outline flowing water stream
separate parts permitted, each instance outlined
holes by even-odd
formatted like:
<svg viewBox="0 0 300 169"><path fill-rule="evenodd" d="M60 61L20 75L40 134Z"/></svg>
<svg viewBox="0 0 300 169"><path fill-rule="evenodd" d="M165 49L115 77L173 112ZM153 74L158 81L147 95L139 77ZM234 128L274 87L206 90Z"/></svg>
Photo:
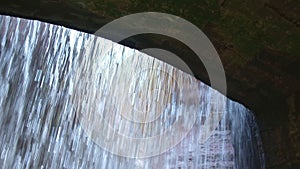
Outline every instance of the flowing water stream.
<svg viewBox="0 0 300 169"><path fill-rule="evenodd" d="M149 56L102 38L85 33L46 23L0 15L0 168L6 169L15 168L51 168L55 169L62 168L74 169L81 168L111 169L152 168L183 168L200 169L223 168L252 169L265 168L264 156L258 128L253 113L240 104L232 101L208 86L175 68ZM146 139L131 139L133 138L148 138Z"/></svg>

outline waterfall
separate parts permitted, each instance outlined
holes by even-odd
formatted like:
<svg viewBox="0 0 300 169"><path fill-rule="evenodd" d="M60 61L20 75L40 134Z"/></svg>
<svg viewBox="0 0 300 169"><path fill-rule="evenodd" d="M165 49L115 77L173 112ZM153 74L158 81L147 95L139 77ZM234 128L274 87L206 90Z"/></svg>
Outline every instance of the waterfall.
<svg viewBox="0 0 300 169"><path fill-rule="evenodd" d="M254 169L265 168L264 156L258 128L253 113L240 104L230 100L215 90L185 73L169 65L147 55L134 50L93 35L46 23L6 16L0 16L0 130L0 168L6 169L11 168L65 168L72 169L83 168L110 169L153 168L198 168L202 169L219 168ZM150 138L146 141L140 138ZM144 123L137 123L142 119Z"/></svg>

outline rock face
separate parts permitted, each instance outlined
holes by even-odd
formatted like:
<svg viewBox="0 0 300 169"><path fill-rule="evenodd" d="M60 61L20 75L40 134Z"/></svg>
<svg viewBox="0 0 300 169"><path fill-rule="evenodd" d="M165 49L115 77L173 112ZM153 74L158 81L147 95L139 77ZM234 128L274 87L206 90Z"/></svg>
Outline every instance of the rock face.
<svg viewBox="0 0 300 169"><path fill-rule="evenodd" d="M185 18L203 30L215 46L221 58L226 73L229 97L242 103L247 107L255 112L261 132L263 144L266 155L267 168L299 168L300 162L300 113L300 104L299 100L300 90L299 70L298 66L300 62L298 49L300 44L299 15L299 1L267 1L249 0L241 2L237 0L229 1L225 0L213 1L170 1L164 2L152 0L148 1L138 1L132 0L100 2L91 0L87 1L73 0L49 1L33 1L29 3L25 1L0 1L0 13L37 19L58 24L92 33L106 23L114 19L131 13L149 11L156 11L170 13ZM197 78L209 84L205 70L198 61L194 59L193 54L187 47L173 39L152 35L131 37L121 43L140 49L151 47L161 47L172 51L181 57L191 68Z"/></svg>

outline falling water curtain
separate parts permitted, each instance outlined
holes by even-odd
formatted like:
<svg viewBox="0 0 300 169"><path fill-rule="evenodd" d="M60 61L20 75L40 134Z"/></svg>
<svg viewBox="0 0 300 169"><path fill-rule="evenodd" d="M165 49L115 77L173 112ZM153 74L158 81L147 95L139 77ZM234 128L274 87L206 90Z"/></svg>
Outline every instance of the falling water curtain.
<svg viewBox="0 0 300 169"><path fill-rule="evenodd" d="M97 168L211 168L225 168L250 169L265 168L263 151L258 130L253 113L240 104L230 100L215 90L185 73L163 62L134 50L93 35L46 23L6 16L0 16L0 164L1 168ZM171 131L169 138L181 138L180 133L185 133L179 141L161 139L150 142L145 142L134 148L125 139L109 140L107 136L112 135L110 131L136 138L156 136ZM145 123L135 123L142 118L154 119ZM175 143L165 149L163 141ZM192 118L184 114L191 111L195 121L191 123ZM140 117L138 112L145 109L148 113ZM131 117L132 121L122 117ZM188 85L190 90L184 90ZM137 99L148 98L143 101Z"/></svg>

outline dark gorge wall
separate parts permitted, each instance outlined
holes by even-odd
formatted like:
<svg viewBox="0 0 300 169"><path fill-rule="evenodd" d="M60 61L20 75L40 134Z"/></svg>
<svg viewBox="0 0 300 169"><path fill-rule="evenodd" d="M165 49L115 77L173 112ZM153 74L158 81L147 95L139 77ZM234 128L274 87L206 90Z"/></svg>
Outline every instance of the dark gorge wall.
<svg viewBox="0 0 300 169"><path fill-rule="evenodd" d="M266 159L267 168L300 168L300 104L299 99L300 93L299 66L300 62L298 49L300 44L299 15L300 5L298 1L269 1L249 0L241 2L237 0L230 1L226 0L212 1L206 0L192 1L123 0L100 1L92 0L87 1L73 0L16 1L0 0L0 13L10 15L40 20L61 25L83 31L92 33L108 22L125 15L138 12L153 11L170 13L186 19L203 30L216 48L221 58L225 70L228 87L228 97L241 103L255 112L260 128ZM206 72L201 63L191 59L194 54L184 45L170 38L152 35L145 35L132 37L122 43L139 49L156 46L170 50L182 57L191 67L197 78L209 84Z"/></svg>

